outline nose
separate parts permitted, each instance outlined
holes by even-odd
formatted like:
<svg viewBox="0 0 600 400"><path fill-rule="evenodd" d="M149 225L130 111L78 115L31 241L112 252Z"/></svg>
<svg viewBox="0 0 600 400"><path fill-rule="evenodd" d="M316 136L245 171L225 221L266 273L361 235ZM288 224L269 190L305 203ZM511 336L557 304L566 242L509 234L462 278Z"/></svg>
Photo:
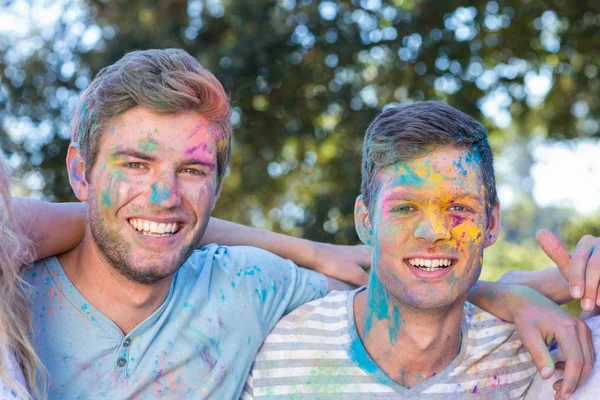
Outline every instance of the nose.
<svg viewBox="0 0 600 400"><path fill-rule="evenodd" d="M450 231L448 228L447 224L442 216L432 215L428 216L424 216L422 220L418 223L413 236L417 239L423 239L429 242L435 242L441 240L449 240L451 236Z"/></svg>
<svg viewBox="0 0 600 400"><path fill-rule="evenodd" d="M163 172L160 175L151 186L150 203L163 208L172 208L181 204L181 198L179 192L177 178L175 173L167 173Z"/></svg>

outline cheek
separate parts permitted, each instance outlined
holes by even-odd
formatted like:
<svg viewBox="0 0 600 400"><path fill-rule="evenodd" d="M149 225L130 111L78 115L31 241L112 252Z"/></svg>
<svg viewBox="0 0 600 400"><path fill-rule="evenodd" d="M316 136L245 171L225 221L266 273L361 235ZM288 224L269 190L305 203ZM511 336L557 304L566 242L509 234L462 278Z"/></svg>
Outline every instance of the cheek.
<svg viewBox="0 0 600 400"><path fill-rule="evenodd" d="M477 219L465 219L460 223L456 224L451 230L452 236L457 242L463 246L468 247L472 245L479 245L483 243L484 237L484 233L483 224Z"/></svg>
<svg viewBox="0 0 600 400"><path fill-rule="evenodd" d="M375 232L374 242L375 248L374 250L377 254L377 258L384 258L392 260L395 259L400 260L404 246L408 244L409 242L407 235L412 235L412 233L407 225L399 224L388 225L382 224Z"/></svg>
<svg viewBox="0 0 600 400"><path fill-rule="evenodd" d="M188 201L192 205L195 207L202 208L205 206L211 206L215 196L215 185L212 181L207 179L206 181L199 183L183 183L180 187L180 195Z"/></svg>
<svg viewBox="0 0 600 400"><path fill-rule="evenodd" d="M127 180L123 175L121 171L107 169L101 183L100 198L99 204L102 209L111 210L120 207L122 202L127 201L135 190L135 187L141 186Z"/></svg>

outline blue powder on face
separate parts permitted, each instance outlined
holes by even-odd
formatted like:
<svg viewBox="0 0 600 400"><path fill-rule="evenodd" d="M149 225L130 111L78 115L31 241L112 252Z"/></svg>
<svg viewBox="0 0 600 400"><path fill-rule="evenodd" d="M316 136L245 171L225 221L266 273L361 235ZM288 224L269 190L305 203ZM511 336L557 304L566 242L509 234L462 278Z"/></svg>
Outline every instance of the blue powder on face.
<svg viewBox="0 0 600 400"><path fill-rule="evenodd" d="M152 184L151 189L152 187L152 193L150 198L150 202L154 204L158 204L158 205L162 203L170 198L171 193L169 189L166 185L162 185L162 188L158 188L157 184Z"/></svg>
<svg viewBox="0 0 600 400"><path fill-rule="evenodd" d="M101 200L102 205L107 206L111 206L110 190L109 189L105 189L102 193Z"/></svg>
<svg viewBox="0 0 600 400"><path fill-rule="evenodd" d="M407 165L403 163L396 163L396 170L401 174L393 180L394 186L400 186L405 185L415 187L422 185L426 181L421 178ZM399 172L402 168L405 172Z"/></svg>

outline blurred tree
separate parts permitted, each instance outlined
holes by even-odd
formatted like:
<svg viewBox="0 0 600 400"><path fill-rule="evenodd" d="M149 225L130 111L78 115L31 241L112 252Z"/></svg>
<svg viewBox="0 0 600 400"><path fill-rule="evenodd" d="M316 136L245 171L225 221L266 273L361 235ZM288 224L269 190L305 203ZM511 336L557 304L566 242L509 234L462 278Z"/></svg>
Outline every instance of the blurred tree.
<svg viewBox="0 0 600 400"><path fill-rule="evenodd" d="M600 110L598 66L600 59L600 4L594 1L536 0L459 1L455 0L175 0L169 1L81 0L35 1L35 6L23 0L0 0L3 15L19 22L12 31L0 31L0 149L8 155L10 165L20 172L21 188L32 195L60 201L73 199L63 166L77 97L99 70L133 49L180 47L194 55L221 80L232 98L235 141L231 169L215 214L239 222L337 243L351 243L357 241L353 226L353 204L359 188L361 144L364 130L379 110L389 103L438 98L482 120L489 129L492 146L497 150L532 137L556 139L597 138ZM514 225L528 212L535 219L530 206L518 203ZM57 14L56 22L48 23L45 15ZM530 164L524 163L518 173L526 175ZM516 241L514 230L508 233Z"/></svg>

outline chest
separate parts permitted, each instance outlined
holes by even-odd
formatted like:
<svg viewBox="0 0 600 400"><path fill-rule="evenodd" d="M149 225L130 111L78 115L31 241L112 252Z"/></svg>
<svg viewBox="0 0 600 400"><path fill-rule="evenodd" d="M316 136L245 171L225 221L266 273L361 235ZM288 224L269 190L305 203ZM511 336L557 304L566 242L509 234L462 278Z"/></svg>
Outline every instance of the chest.
<svg viewBox="0 0 600 400"><path fill-rule="evenodd" d="M137 398L141 399L168 398L226 398L235 396L246 375L263 338L254 314L242 297L234 290L224 290L217 287L213 291L197 297L188 293L177 293L154 315L125 335L89 305L73 303L67 294L46 290L35 295L32 302L32 314L35 330L33 337L35 347L49 373L50 398Z"/></svg>

